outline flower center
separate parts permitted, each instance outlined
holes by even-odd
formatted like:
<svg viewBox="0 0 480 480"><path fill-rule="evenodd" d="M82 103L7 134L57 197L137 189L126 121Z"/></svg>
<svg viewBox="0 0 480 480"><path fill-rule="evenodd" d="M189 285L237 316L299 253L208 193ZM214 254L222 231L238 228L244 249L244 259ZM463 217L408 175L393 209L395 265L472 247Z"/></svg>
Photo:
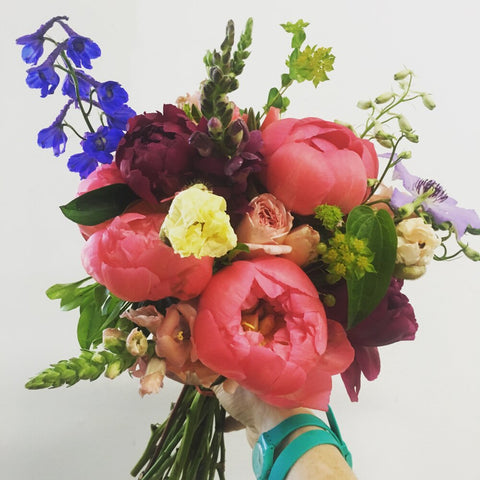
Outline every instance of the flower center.
<svg viewBox="0 0 480 480"><path fill-rule="evenodd" d="M263 300L260 299L256 306L247 310L242 311L241 317L242 315L241 325L244 331L250 331L262 333L264 339L261 343L262 347L273 341L275 333L286 325L282 315L275 311L271 305ZM278 342L288 344L288 342L282 341Z"/></svg>
<svg viewBox="0 0 480 480"><path fill-rule="evenodd" d="M416 191L417 191L419 195L423 194L433 188L433 194L428 198L435 201L436 203L440 203L446 200L448 196L446 192L442 186L434 180L426 179L420 179L416 181L414 187Z"/></svg>

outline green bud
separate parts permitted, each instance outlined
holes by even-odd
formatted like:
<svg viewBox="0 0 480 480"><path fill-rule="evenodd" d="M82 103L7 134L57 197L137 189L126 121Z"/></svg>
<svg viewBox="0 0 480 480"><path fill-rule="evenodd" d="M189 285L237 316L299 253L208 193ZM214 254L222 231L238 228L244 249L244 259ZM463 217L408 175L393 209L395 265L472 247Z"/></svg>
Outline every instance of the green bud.
<svg viewBox="0 0 480 480"><path fill-rule="evenodd" d="M354 131L354 129L353 125L347 122L342 121L337 119L334 120L335 123L343 126L351 130L352 131Z"/></svg>
<svg viewBox="0 0 480 480"><path fill-rule="evenodd" d="M407 140L413 143L418 143L419 141L419 139L418 135L411 132L405 131L407 132L402 132L405 134L405 138L407 138Z"/></svg>
<svg viewBox="0 0 480 480"><path fill-rule="evenodd" d="M376 138L377 142L382 146L388 149L392 148L393 146L393 141L390 139L388 139Z"/></svg>
<svg viewBox="0 0 480 480"><path fill-rule="evenodd" d="M394 74L394 80L398 81L400 80L404 80L405 78L413 73L411 70L407 69L404 69Z"/></svg>
<svg viewBox="0 0 480 480"><path fill-rule="evenodd" d="M433 98L430 94L424 93L420 96L422 97L422 101L425 107L429 109L429 110L433 110L436 106L435 102L434 102Z"/></svg>
<svg viewBox="0 0 480 480"><path fill-rule="evenodd" d="M125 345L125 341L127 337L127 334L118 329L114 328L108 328L103 331L102 336L104 347L108 350L116 352L120 352L124 350Z"/></svg>
<svg viewBox="0 0 480 480"><path fill-rule="evenodd" d="M321 242L317 246L317 253L320 255L322 255L326 253L328 248L326 244Z"/></svg>
<svg viewBox="0 0 480 480"><path fill-rule="evenodd" d="M110 379L114 379L115 378L123 372L123 362L119 360L116 360L108 365L106 370L105 372L105 376Z"/></svg>
<svg viewBox="0 0 480 480"><path fill-rule="evenodd" d="M367 178L367 187L372 187L376 185L378 181L376 178Z"/></svg>
<svg viewBox="0 0 480 480"><path fill-rule="evenodd" d="M410 151L403 151L399 153L397 157L399 160L402 159L410 159L412 155L412 152Z"/></svg>
<svg viewBox="0 0 480 480"><path fill-rule="evenodd" d="M375 98L375 103L378 104L382 104L387 102L391 100L396 95L392 92L384 92Z"/></svg>
<svg viewBox="0 0 480 480"><path fill-rule="evenodd" d="M373 107L373 104L371 100L361 100L357 102L357 107L363 110L365 110L369 109Z"/></svg>
<svg viewBox="0 0 480 480"><path fill-rule="evenodd" d="M323 302L325 306L330 307L331 307L335 306L336 302L336 298L331 294L326 294L323 298Z"/></svg>
<svg viewBox="0 0 480 480"><path fill-rule="evenodd" d="M474 261L480 261L480 253L468 246L467 246L463 248L463 252L467 257L468 258Z"/></svg>
<svg viewBox="0 0 480 480"><path fill-rule="evenodd" d="M409 132L411 132L413 129L411 125L404 115L398 115L397 117L400 130L404 133Z"/></svg>
<svg viewBox="0 0 480 480"><path fill-rule="evenodd" d="M426 271L426 266L407 266L403 264L396 264L394 271L394 277L402 279L413 280L418 278L422 276Z"/></svg>

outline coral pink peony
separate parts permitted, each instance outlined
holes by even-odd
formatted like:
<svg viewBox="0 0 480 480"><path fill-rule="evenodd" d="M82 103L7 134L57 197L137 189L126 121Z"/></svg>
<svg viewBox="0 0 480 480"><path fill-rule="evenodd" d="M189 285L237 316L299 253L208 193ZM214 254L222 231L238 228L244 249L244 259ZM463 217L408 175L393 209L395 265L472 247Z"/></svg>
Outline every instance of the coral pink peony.
<svg viewBox="0 0 480 480"><path fill-rule="evenodd" d="M164 213L141 213L131 212L115 217L107 227L94 233L87 241L82 251L82 262L87 273L110 290L112 294L124 300L133 301L156 300L171 296L184 300L198 296L211 278L213 259L209 257L198 259L191 257L182 258L159 239L159 231L165 217Z"/></svg>
<svg viewBox="0 0 480 480"><path fill-rule="evenodd" d="M307 276L298 266L287 260L275 257L262 257L251 261L237 261L215 274L200 298L197 317L195 321L192 338L200 360L210 368L235 381L267 402L280 407L291 408L301 406L327 410L331 388L331 376L345 370L353 359L354 352L341 325L327 320L316 289Z"/></svg>
<svg viewBox="0 0 480 480"><path fill-rule="evenodd" d="M378 173L378 158L372 143L366 140L358 138L351 130L341 125L316 118L295 119L289 118L271 122L262 132L264 143L262 150L267 166L262 178L268 190L284 203L288 209L302 215L312 215L316 206L322 204L338 205L345 214L363 201L367 192L367 179L376 177Z"/></svg>

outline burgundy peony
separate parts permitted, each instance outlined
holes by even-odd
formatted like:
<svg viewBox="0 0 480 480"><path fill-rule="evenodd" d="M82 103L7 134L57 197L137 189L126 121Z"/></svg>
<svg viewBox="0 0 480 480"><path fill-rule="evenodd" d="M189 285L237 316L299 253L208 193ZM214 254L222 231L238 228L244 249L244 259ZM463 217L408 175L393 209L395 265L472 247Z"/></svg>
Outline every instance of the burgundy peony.
<svg viewBox="0 0 480 480"><path fill-rule="evenodd" d="M192 162L199 156L196 149L189 144L189 136L199 128L186 115L183 111L173 105L168 104L163 107L163 113L157 112L135 116L129 120L129 128L124 137L120 142L116 154L116 161L123 177L135 193L150 203L155 204L160 200L172 196L191 180Z"/></svg>
<svg viewBox="0 0 480 480"><path fill-rule="evenodd" d="M272 257L264 257L249 261L237 261L216 273L200 297L192 338L199 358L207 367L235 381L268 403L284 408L305 407L327 410L331 388L331 376L345 370L352 361L354 352L346 337L343 327L336 322L327 320L316 289L301 268L288 260Z"/></svg>
<svg viewBox="0 0 480 480"><path fill-rule="evenodd" d="M302 215L312 215L315 207L321 204L338 205L345 214L363 201L367 192L367 178L376 178L378 171L378 158L372 143L367 140L358 138L351 130L341 125L316 118L292 119L272 120L262 131L264 144L262 152L268 165L262 178L268 191L282 201L289 210Z"/></svg>
<svg viewBox="0 0 480 480"><path fill-rule="evenodd" d="M361 372L369 380L374 380L380 372L380 360L377 347L394 343L405 340L413 340L418 327L413 309L407 297L400 292L404 281L393 277L385 296L376 308L367 318L347 332L347 336L355 350L355 359L351 366L341 375L348 393L352 401L357 401L361 383ZM336 303L334 307L326 307L328 317L338 321L343 325L347 326L347 290L345 284L341 284L333 293L336 298Z"/></svg>

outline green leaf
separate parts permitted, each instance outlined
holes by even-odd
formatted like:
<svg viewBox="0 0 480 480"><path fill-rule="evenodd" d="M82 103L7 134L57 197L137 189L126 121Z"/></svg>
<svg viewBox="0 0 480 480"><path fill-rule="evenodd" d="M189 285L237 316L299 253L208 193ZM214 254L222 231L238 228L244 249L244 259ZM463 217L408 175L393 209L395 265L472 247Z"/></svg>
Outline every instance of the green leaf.
<svg viewBox="0 0 480 480"><path fill-rule="evenodd" d="M76 198L67 204L60 207L63 214L69 219L79 224L89 226L96 225L123 213L131 203L140 198L125 184L118 183L106 186L86 193Z"/></svg>
<svg viewBox="0 0 480 480"><path fill-rule="evenodd" d="M301 47L306 38L306 35L304 29L310 24L300 19L295 23L288 22L285 24L281 24L281 27L288 33L292 33L293 35L291 44L292 48L296 49Z"/></svg>
<svg viewBox="0 0 480 480"><path fill-rule="evenodd" d="M368 248L375 254L372 263L377 273L366 273L361 279L351 278L347 279L348 301L348 328L351 328L360 322L370 314L386 294L394 270L397 244L397 238L393 220L385 210L375 210L367 206L358 206L349 213L346 224L346 234L367 241Z"/></svg>
<svg viewBox="0 0 480 480"><path fill-rule="evenodd" d="M60 305L62 310L68 311L79 307L84 300L84 296L88 295L91 290L95 288L96 284L81 287L86 281L92 278L88 277L77 282L66 284L55 284L46 291L46 294L50 300L60 299Z"/></svg>
<svg viewBox="0 0 480 480"><path fill-rule="evenodd" d="M267 105L270 107L282 108L283 104L282 97L279 91L276 87L274 87L270 89L268 96Z"/></svg>

